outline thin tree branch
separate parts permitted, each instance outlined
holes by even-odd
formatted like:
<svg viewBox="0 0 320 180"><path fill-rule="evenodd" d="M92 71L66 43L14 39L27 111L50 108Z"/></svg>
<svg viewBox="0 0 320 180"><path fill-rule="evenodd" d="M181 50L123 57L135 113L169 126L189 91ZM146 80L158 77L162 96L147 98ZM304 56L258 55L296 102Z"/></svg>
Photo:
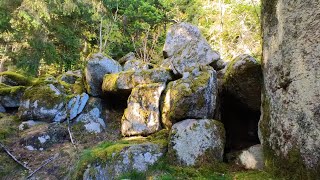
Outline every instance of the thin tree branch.
<svg viewBox="0 0 320 180"><path fill-rule="evenodd" d="M60 155L58 153L56 154L52 157L44 161L45 162L41 164L43 165L41 165L27 177L27 179L31 178L33 175L45 166L54 160Z"/></svg>
<svg viewBox="0 0 320 180"><path fill-rule="evenodd" d="M30 171L32 171L31 168L30 168L23 163L18 160L13 154L11 154L9 150L0 142L0 146L13 160L22 166L26 169Z"/></svg>

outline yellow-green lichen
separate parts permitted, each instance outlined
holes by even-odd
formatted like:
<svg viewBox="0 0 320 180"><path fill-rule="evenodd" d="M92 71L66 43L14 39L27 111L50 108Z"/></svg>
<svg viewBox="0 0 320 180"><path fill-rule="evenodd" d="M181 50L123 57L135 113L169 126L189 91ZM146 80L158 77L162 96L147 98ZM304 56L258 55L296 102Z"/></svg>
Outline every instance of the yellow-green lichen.
<svg viewBox="0 0 320 180"><path fill-rule="evenodd" d="M4 87L0 88L0 94L1 96L8 95L15 95L20 92L22 93L26 88L27 87L21 86L6 86L8 87Z"/></svg>

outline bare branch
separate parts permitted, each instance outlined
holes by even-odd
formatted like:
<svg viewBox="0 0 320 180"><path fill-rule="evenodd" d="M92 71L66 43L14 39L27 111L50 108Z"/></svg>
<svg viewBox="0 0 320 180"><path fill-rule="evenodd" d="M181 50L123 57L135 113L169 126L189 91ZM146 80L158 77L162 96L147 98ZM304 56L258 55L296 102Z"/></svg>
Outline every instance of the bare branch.
<svg viewBox="0 0 320 180"><path fill-rule="evenodd" d="M43 165L41 165L27 177L27 179L31 178L33 175L45 166L54 160L60 155L58 153L56 154L52 157L46 160L41 164Z"/></svg>
<svg viewBox="0 0 320 180"><path fill-rule="evenodd" d="M26 169L30 171L32 171L31 168L30 168L26 165L18 160L13 154L11 154L9 150L0 142L0 146L12 159Z"/></svg>

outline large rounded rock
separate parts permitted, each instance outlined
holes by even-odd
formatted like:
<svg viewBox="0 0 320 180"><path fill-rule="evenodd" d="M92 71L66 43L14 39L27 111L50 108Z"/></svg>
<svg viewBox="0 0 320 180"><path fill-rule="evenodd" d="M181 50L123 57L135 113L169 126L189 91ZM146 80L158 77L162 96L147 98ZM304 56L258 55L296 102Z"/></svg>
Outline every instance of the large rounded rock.
<svg viewBox="0 0 320 180"><path fill-rule="evenodd" d="M93 96L97 96L101 95L101 87L103 80L104 75L107 74L116 73L122 71L122 67L117 61L105 57L101 54L96 54L94 55L93 55L92 59L89 60L85 70L86 87L88 94L92 95Z"/></svg>
<svg viewBox="0 0 320 180"><path fill-rule="evenodd" d="M173 126L170 133L170 139L168 153L171 159L171 161L181 165L193 166L194 165L200 165L203 163L211 163L223 160L224 147L225 139L225 131L222 123L218 121L214 120L206 119L197 120L193 119L188 119L175 124Z"/></svg>
<svg viewBox="0 0 320 180"><path fill-rule="evenodd" d="M166 128L170 128L174 123L186 119L194 118L196 119L209 118L213 118L216 100L216 72L212 68L208 68L203 71L199 71L199 69L195 69L191 72L186 72L182 78L178 80L169 83L165 92L164 99L161 110L162 114L162 121Z"/></svg>
<svg viewBox="0 0 320 180"><path fill-rule="evenodd" d="M207 42L201 35L200 31L197 27L192 25L188 23L180 23L172 26L169 30L167 34L165 44L163 49L164 57L168 59L164 60L163 66L170 67L174 70L176 70L181 74L189 68L198 67L202 65L217 64L221 56L216 52L212 50L210 46Z"/></svg>
<svg viewBox="0 0 320 180"><path fill-rule="evenodd" d="M133 88L140 84L161 83L165 83L173 79L172 75L170 70L161 68L156 68L158 69L153 69L138 71L124 71L119 73L113 74L109 74L105 75L103 82L102 89L105 94L111 93L128 92L130 93Z"/></svg>
<svg viewBox="0 0 320 180"><path fill-rule="evenodd" d="M42 85L34 86L26 90L22 98L21 102L21 106L19 107L18 114L19 118L23 120L36 120L48 122L52 122L57 115L62 111L64 111L65 103L65 99L66 97L63 91L56 86L52 84L48 84L46 85Z"/></svg>
<svg viewBox="0 0 320 180"><path fill-rule="evenodd" d="M116 179L120 175L132 171L143 172L147 171L148 167L156 163L164 154L165 149L162 145L151 143L143 143L145 144L128 145L122 145L123 149L119 149L119 147L115 147L111 146L110 149L113 148L116 150L111 151L112 155L107 155L112 157L112 159L108 159L105 163L98 163L86 169L83 175L83 179L86 180L98 179L103 180Z"/></svg>
<svg viewBox="0 0 320 180"><path fill-rule="evenodd" d="M266 161L268 166L274 169L280 169L285 175L289 175L298 179L318 179L320 172L320 62L320 24L319 13L320 1L316 0L304 1L287 1L263 0L263 17L262 21L263 27L263 65L264 87L262 107L262 115L259 123L260 137L264 149ZM289 171L282 171L283 168Z"/></svg>
<svg viewBox="0 0 320 180"><path fill-rule="evenodd" d="M223 90L232 95L248 107L253 110L259 111L261 103L261 98L262 76L262 72L260 63L258 62L252 57L248 55L240 55L229 64L226 70L223 83Z"/></svg>
<svg viewBox="0 0 320 180"><path fill-rule="evenodd" d="M156 132L161 129L160 120L160 116L161 116L159 107L160 97L162 92L165 88L165 83L156 83L152 84L140 85L133 89L131 94L128 100L128 106L124 113L122 120L122 125L121 127L122 135L126 136L137 135L148 135Z"/></svg>

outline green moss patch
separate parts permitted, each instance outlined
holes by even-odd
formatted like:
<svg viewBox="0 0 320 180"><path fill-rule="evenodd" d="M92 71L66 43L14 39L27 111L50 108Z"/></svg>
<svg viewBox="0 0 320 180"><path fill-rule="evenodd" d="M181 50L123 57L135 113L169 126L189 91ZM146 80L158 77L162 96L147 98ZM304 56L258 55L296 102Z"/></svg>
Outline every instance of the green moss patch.
<svg viewBox="0 0 320 180"><path fill-rule="evenodd" d="M16 95L18 93L22 92L27 88L24 86L9 86L5 87L0 87L0 94L1 96L8 95Z"/></svg>
<svg viewBox="0 0 320 180"><path fill-rule="evenodd" d="M33 79L31 77L27 77L23 75L19 74L15 72L7 71L3 72L1 72L0 75L1 76L9 79L14 82L18 85L23 86L29 86L33 85Z"/></svg>

